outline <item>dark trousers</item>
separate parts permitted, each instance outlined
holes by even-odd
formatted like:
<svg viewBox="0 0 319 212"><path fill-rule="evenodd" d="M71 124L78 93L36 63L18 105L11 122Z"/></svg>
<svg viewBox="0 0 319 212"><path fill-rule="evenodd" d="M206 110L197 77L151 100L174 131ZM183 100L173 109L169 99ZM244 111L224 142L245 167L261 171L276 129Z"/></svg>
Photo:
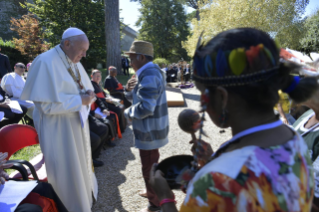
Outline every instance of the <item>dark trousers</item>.
<svg viewBox="0 0 319 212"><path fill-rule="evenodd" d="M124 134L124 132L126 128L126 119L124 115L124 109L122 109L118 107L113 104L108 104L108 107L109 111L112 111L116 113L118 117L120 129L122 134L123 132Z"/></svg>
<svg viewBox="0 0 319 212"><path fill-rule="evenodd" d="M105 125L108 126L109 130L109 137L110 139L115 138L116 138L117 134L117 123L116 118L114 114L110 114L110 115L106 117L108 118L99 119L97 119Z"/></svg>
<svg viewBox="0 0 319 212"><path fill-rule="evenodd" d="M109 127L103 123L103 122L96 118L90 115L89 118L90 135L91 141L92 158L94 159L98 158L102 149L104 145L107 140L109 133Z"/></svg>
<svg viewBox="0 0 319 212"><path fill-rule="evenodd" d="M0 121L0 128L4 127L5 126L10 124L14 124L19 123L19 121L23 118L26 113L28 109L24 106L20 105L21 108L23 112L22 114L17 114L12 112L10 108L6 108L0 107L0 111L4 112L4 116L6 119L2 121Z"/></svg>
<svg viewBox="0 0 319 212"><path fill-rule="evenodd" d="M150 185L149 182L150 171L154 163L158 163L159 159L159 151L158 149L150 150L143 150L139 149L142 166L142 172L146 187L147 193L147 197L151 205L159 207L159 202L158 198L153 190Z"/></svg>
<svg viewBox="0 0 319 212"><path fill-rule="evenodd" d="M129 75L129 67L122 66L124 75Z"/></svg>
<svg viewBox="0 0 319 212"><path fill-rule="evenodd" d="M67 212L67 210L55 192L53 188L50 183L39 182L38 185L31 191L47 198L48 198L52 199L56 204L57 208L59 212ZM42 212L42 208L39 206L32 204L25 203L18 206L15 212L36 212L40 211Z"/></svg>
<svg viewBox="0 0 319 212"><path fill-rule="evenodd" d="M184 81L186 82L190 80L190 74L184 74Z"/></svg>

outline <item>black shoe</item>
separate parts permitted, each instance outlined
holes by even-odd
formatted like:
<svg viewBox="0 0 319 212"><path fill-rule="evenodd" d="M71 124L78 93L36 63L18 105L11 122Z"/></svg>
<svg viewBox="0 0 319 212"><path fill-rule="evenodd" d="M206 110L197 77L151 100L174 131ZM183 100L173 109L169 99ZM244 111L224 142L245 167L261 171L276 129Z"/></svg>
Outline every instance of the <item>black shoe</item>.
<svg viewBox="0 0 319 212"><path fill-rule="evenodd" d="M105 164L101 161L99 161L95 159L93 159L93 163L94 167L100 167L104 165Z"/></svg>
<svg viewBox="0 0 319 212"><path fill-rule="evenodd" d="M105 144L110 147L115 147L116 145L117 144L110 142L112 141L110 141Z"/></svg>

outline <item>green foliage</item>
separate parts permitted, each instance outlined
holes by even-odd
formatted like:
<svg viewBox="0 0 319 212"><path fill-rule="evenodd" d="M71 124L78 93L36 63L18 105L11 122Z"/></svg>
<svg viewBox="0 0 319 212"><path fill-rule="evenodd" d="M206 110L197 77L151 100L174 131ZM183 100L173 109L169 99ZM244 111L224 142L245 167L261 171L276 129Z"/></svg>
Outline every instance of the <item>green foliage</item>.
<svg viewBox="0 0 319 212"><path fill-rule="evenodd" d="M319 24L318 26L319 20L319 8L316 12L305 20L303 35L302 39L300 41L301 46L304 52L305 51L307 53L314 52L318 52L319 50Z"/></svg>
<svg viewBox="0 0 319 212"><path fill-rule="evenodd" d="M2 53L8 56L10 63L12 69L17 62L21 62L25 64L26 64L29 62L28 57L21 54L15 47L14 43L11 41L4 41L1 37L0 39L0 43L1 53Z"/></svg>
<svg viewBox="0 0 319 212"><path fill-rule="evenodd" d="M275 39L282 48L288 48L292 49L299 50L302 48L300 42L300 41L304 34L304 25L305 19L301 19L303 20L298 20L291 23L282 27L282 28L277 34L275 37Z"/></svg>
<svg viewBox="0 0 319 212"><path fill-rule="evenodd" d="M182 57L185 61L189 59L186 52L182 47L181 42L187 40L187 36L189 35L189 26L187 22L187 17L184 9L182 5L179 0L142 0L141 3L141 10L140 8L141 15L136 25L141 27L138 39L148 41L152 43L154 47L155 58L157 57L169 59L172 57L178 58L179 61Z"/></svg>
<svg viewBox="0 0 319 212"><path fill-rule="evenodd" d="M281 36L281 42L283 42L285 36L292 38L297 37L295 34L289 35L290 29L296 29L294 25L303 15L306 7L309 3L309 0L293 0L295 1L287 0L243 0L205 0L204 3L199 4L200 20L192 19L192 35L188 37L188 41L183 43L183 47L187 49L189 55L193 55L197 44L198 38L203 31L202 41L206 42L219 33L234 28L251 27L259 29L269 33L273 33L276 34L282 32L284 36ZM293 40L288 43L298 42L298 40Z"/></svg>
<svg viewBox="0 0 319 212"><path fill-rule="evenodd" d="M22 55L25 55L31 60L35 59L38 55L46 51L50 48L50 44L49 44L43 39L44 35L43 31L44 30L39 27L39 23L37 19L33 14L29 13L27 15L23 15L21 19L18 19L12 18L10 22L11 22L11 30L12 30L18 33L19 37L19 39L15 38L13 38L13 42L15 45L16 49L20 51Z"/></svg>
<svg viewBox="0 0 319 212"><path fill-rule="evenodd" d="M158 64L160 68L162 65L168 65L169 63L169 61L164 58L155 58L157 59L153 60L153 63L157 64L157 66Z"/></svg>
<svg viewBox="0 0 319 212"><path fill-rule="evenodd" d="M60 43L61 38L64 31L71 26L79 28L85 32L90 42L90 47L87 53L87 57L82 59L81 61L85 68L93 68L98 63L105 63L106 48L105 35L105 26L104 5L102 0L67 0L48 0L44 1L40 0L34 0L34 4L26 3L27 8L40 19L40 25L46 29L46 37L50 43L54 46Z"/></svg>

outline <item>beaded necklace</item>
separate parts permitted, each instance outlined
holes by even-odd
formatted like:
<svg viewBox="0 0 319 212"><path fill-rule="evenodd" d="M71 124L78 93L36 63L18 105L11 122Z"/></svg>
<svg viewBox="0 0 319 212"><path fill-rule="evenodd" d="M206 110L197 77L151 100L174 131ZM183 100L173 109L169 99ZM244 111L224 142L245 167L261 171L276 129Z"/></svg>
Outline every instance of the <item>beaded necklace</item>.
<svg viewBox="0 0 319 212"><path fill-rule="evenodd" d="M60 55L57 49L56 50L63 63L67 69L69 73L73 79L78 85L81 91L85 89L82 83L81 79L81 75L78 68L77 64L74 64L73 66L77 74L77 78L75 75L72 69L71 62L70 62L68 57L63 50L62 51L64 52L65 56L66 59L69 65L69 68Z"/></svg>

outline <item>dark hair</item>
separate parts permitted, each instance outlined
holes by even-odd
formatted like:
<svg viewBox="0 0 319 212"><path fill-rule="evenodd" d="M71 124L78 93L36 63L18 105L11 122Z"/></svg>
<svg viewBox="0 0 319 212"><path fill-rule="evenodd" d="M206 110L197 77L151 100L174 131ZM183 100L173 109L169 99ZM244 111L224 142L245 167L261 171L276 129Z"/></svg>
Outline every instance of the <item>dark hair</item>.
<svg viewBox="0 0 319 212"><path fill-rule="evenodd" d="M153 61L153 57L152 56L144 55L147 61Z"/></svg>
<svg viewBox="0 0 319 212"><path fill-rule="evenodd" d="M289 62L279 62L279 57L280 49L278 49L275 43L267 33L253 28L239 28L222 32L216 36L203 46L198 53L201 57L216 52L220 49L224 51L228 51L233 49L242 48L248 49L252 46L256 46L262 44L270 51L276 62L276 65L261 63L259 67L255 67L256 70L250 70L252 73L263 70L277 67L278 71L274 72L274 74L262 81L240 86L233 86L225 87L226 90L231 93L235 93L241 96L247 103L250 109L261 110L272 108L279 100L278 90L283 90L289 87L294 78L289 72L297 71L301 68L299 65ZM318 88L317 78L307 77L302 79L293 91L289 93L290 98L297 103L303 102L310 98ZM209 90L213 92L216 88L208 86Z"/></svg>

